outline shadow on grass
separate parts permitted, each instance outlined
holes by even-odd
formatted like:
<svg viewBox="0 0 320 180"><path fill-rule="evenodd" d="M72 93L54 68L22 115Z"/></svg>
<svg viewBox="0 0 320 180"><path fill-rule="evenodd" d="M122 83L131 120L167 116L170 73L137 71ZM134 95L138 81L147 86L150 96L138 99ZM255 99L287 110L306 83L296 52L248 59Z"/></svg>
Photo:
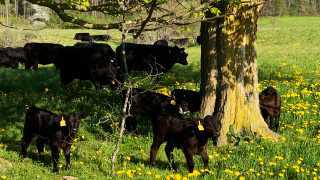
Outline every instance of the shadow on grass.
<svg viewBox="0 0 320 180"><path fill-rule="evenodd" d="M51 162L52 164L51 157L51 152L49 147L47 146L46 145L45 149L50 151L46 152L44 152L44 153L40 155L36 152L35 153L36 148L31 145L30 145L28 149L27 156L26 158L28 158L32 159L32 161L39 163L41 163L46 166L51 167ZM14 152L20 155L21 153L21 145L20 147L21 141L4 141L4 142L6 145L6 150ZM23 160L25 159L20 156L20 159Z"/></svg>
<svg viewBox="0 0 320 180"><path fill-rule="evenodd" d="M130 162L137 165L140 164L145 164L143 165L148 166L152 168L155 168L163 170L170 170L170 166L168 162L166 161L156 160L156 162L155 166L150 166L149 160L147 160L139 158L133 158ZM180 162L175 162L178 168L182 165Z"/></svg>

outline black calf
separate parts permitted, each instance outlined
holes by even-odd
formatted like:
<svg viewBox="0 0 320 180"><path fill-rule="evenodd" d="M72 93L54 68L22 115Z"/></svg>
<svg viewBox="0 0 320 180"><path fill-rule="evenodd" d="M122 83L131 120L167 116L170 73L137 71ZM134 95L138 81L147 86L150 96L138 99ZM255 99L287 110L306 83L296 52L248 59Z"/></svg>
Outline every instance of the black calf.
<svg viewBox="0 0 320 180"><path fill-rule="evenodd" d="M71 115L58 115L46 110L32 106L26 108L26 118L23 131L23 135L21 145L21 155L26 158L27 154L27 149L31 142L34 137L37 136L36 144L39 154L44 151L44 144L49 144L52 154L53 167L53 171L58 172L58 167L59 153L60 149L63 149L65 155L66 163L66 168L70 168L70 149L74 138L78 130L80 122L81 114Z"/></svg>
<svg viewBox="0 0 320 180"><path fill-rule="evenodd" d="M281 101L280 96L277 91L277 90L270 86L271 87L268 87L259 94L259 100L261 113L265 121L272 130L277 131L278 131L279 127L279 121L281 109Z"/></svg>
<svg viewBox="0 0 320 180"><path fill-rule="evenodd" d="M155 166L155 161L157 152L159 148L162 143L167 142L165 150L170 166L177 172L177 169L172 152L175 147L181 148L186 158L189 172L193 172L194 166L193 155L197 154L201 155L205 168L208 168L208 164L207 145L208 139L213 137L215 140L219 134L220 125L214 120L212 116L208 116L203 119L184 120L181 116L171 113L163 113L159 115L157 119L153 121L153 141L150 152L150 164Z"/></svg>

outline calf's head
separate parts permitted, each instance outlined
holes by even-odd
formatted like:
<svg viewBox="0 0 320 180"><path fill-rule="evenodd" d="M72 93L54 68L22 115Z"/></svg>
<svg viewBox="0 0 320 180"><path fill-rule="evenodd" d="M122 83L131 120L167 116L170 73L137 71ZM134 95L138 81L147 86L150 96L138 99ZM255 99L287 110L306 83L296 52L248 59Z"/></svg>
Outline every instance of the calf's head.
<svg viewBox="0 0 320 180"><path fill-rule="evenodd" d="M259 95L259 100L262 102L269 101L277 97L278 95L277 90L274 88L270 86L268 87L262 91Z"/></svg>
<svg viewBox="0 0 320 180"><path fill-rule="evenodd" d="M60 127L65 128L68 130L69 134L72 138L75 137L76 134L79 128L81 119L82 118L84 117L84 113L76 113L78 114L64 115L60 115L57 117L58 121Z"/></svg>

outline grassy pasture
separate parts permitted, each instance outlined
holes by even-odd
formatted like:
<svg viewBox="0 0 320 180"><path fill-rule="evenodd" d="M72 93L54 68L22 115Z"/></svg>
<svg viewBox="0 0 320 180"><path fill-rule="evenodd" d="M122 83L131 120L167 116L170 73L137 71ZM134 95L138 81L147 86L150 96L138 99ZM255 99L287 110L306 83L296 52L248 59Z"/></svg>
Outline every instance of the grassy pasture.
<svg viewBox="0 0 320 180"><path fill-rule="evenodd" d="M180 179L184 178L193 179L199 178L206 179L303 179L320 179L320 117L319 113L320 87L320 17L283 17L279 18L262 18L259 23L257 46L259 74L261 89L269 85L273 85L280 91L282 98L281 128L279 133L283 136L283 141L276 143L250 136L245 138L241 137L238 145L215 148L209 143L210 173L203 175L201 158L196 158L196 173L188 174L184 157L180 150L175 150L175 156L181 171L177 175L170 171L163 147L159 150L157 166L153 168L148 166L149 150L152 139L150 130L139 136L129 135L125 136L119 157L116 174L116 178L125 179L129 177L141 179ZM73 82L69 90L61 89L58 73L53 66L40 68L38 72L31 72L20 69L15 70L0 68L0 74L0 179L58 179L66 175L74 176L80 179L114 179L111 175L110 157L115 144L121 104L121 100L116 93L109 90L95 90L91 84L86 82ZM82 111L89 112L90 116L82 120L80 131L72 149L72 169L68 171L63 170L64 164L64 157L60 156L61 171L58 175L51 172L50 151L46 151L44 157L38 157L34 143L29 149L28 158L24 159L19 158L19 144L24 118L24 104L34 104L58 112L75 112ZM200 51L199 47L188 48L190 65L186 67L176 65L161 81L159 86L164 86L170 89L179 88L198 89ZM73 34L81 30L54 29L37 31L34 41L73 44ZM6 168L1 164L4 159L13 165ZM115 37L119 37L119 33L111 32ZM111 42L112 47L117 46L116 42ZM100 31L89 31L99 35ZM24 36L13 31L18 36Z"/></svg>

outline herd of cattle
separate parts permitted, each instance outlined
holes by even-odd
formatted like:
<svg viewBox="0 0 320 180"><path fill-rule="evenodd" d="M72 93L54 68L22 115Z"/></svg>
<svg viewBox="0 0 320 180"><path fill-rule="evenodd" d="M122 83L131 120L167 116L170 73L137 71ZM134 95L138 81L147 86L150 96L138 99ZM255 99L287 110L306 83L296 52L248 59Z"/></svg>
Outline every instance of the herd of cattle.
<svg viewBox="0 0 320 180"><path fill-rule="evenodd" d="M119 87L124 80L125 68L124 64L122 60L123 54L123 48L125 48L127 68L128 72L139 71L155 74L160 74L168 71L176 62L184 65L188 64L187 59L187 54L184 49L176 46L172 47L161 45L150 45L142 44L124 43L117 47L116 52L107 44L99 43L77 43L72 46L64 46L59 44L45 43L27 43L24 47L12 48L0 48L0 66L15 68L17 68L19 63L24 64L26 69L36 70L39 64L43 65L54 64L60 71L61 84L65 85L76 79L92 81L96 86L108 85L114 88Z"/></svg>
<svg viewBox="0 0 320 180"><path fill-rule="evenodd" d="M78 43L72 46L64 46L59 44L43 43L27 43L24 47L14 48L0 48L0 65L14 68L18 67L18 63L24 64L26 69L36 70L39 64L54 64L60 71L61 83L65 85L76 79L92 81L96 87L107 85L113 88L119 88L124 80L125 68L128 72L141 71L153 74L160 74L168 71L176 63L187 65L187 54L183 48L169 46L163 41L159 41L152 45L125 43L117 47L115 53L109 45L97 43ZM171 168L177 171L172 152L175 147L182 148L186 158L189 171L192 172L194 167L193 155L197 154L201 155L205 168L208 168L207 141L211 138L215 141L219 134L220 125L212 116L208 116L203 119L198 118L188 119L183 114L199 112L201 103L201 97L199 92L181 89L176 89L172 91L170 96L143 89L134 88L131 93L130 97L132 104L126 127L128 131L136 131L138 122L137 117L144 116L151 117L153 133L153 141L150 152L150 164L155 165L156 154L161 144L167 142L165 150ZM27 154L27 149L33 138L37 137L36 143L39 153L43 152L44 144L49 144L52 152L53 170L58 171L59 150L63 149L66 161L66 167L70 168L70 148L79 126L81 118L85 117L84 113L66 115L58 114L33 106L27 106L26 111L26 116L21 147L21 153L24 158ZM279 127L280 107L280 96L274 88L268 87L259 94L261 114L270 128L277 131ZM123 56L127 62L127 66L124 65ZM125 94L123 90L122 97Z"/></svg>

